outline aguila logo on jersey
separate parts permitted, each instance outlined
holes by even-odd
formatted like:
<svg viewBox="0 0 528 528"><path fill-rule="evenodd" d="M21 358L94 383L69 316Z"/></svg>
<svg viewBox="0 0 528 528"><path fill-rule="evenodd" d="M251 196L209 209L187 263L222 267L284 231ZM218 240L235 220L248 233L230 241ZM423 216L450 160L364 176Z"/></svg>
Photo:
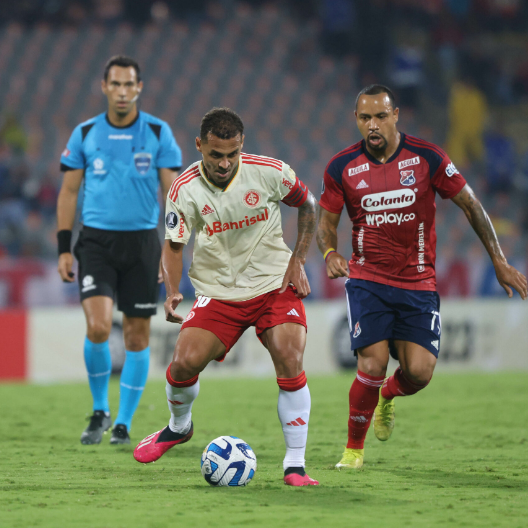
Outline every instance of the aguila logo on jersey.
<svg viewBox="0 0 528 528"><path fill-rule="evenodd" d="M261 196L259 192L255 190L250 190L245 193L245 194L243 198L243 204L250 208L254 208L258 206L261 200Z"/></svg>
<svg viewBox="0 0 528 528"><path fill-rule="evenodd" d="M413 185L416 183L416 179L414 175L414 170L401 170L400 173L400 181L401 185L408 186Z"/></svg>
<svg viewBox="0 0 528 528"><path fill-rule="evenodd" d="M400 170L410 166L419 164L420 162L420 158L418 157L414 157L414 158L401 161L398 163L398 167Z"/></svg>
<svg viewBox="0 0 528 528"><path fill-rule="evenodd" d="M167 228L170 230L174 229L178 224L178 218L177 214L173 212L169 212L166 216L165 223Z"/></svg>
<svg viewBox="0 0 528 528"><path fill-rule="evenodd" d="M360 166L353 168L349 168L348 172L348 176L350 177L369 170L369 164L367 163Z"/></svg>
<svg viewBox="0 0 528 528"><path fill-rule="evenodd" d="M398 189L400 190L388 191L363 196L361 203L363 209L370 212L373 211L378 211L408 207L414 203L416 199L413 191L409 189Z"/></svg>
<svg viewBox="0 0 528 528"><path fill-rule="evenodd" d="M447 165L445 170L446 174L448 177L452 177L455 174L459 174L459 172L456 168L454 164L452 162Z"/></svg>
<svg viewBox="0 0 528 528"><path fill-rule="evenodd" d="M225 231L232 230L236 229L236 230L245 228L255 224L259 222L267 221L269 217L268 209L266 207L264 213L254 216L250 218L247 216L243 219L239 221L225 222L223 223L219 221L214 221L211 228L207 223L205 226L207 230L208 235L211 236L216 233L221 233Z"/></svg>
<svg viewBox="0 0 528 528"><path fill-rule="evenodd" d="M148 153L138 153L134 155L134 162L137 172L141 175L146 175L150 169L152 156Z"/></svg>

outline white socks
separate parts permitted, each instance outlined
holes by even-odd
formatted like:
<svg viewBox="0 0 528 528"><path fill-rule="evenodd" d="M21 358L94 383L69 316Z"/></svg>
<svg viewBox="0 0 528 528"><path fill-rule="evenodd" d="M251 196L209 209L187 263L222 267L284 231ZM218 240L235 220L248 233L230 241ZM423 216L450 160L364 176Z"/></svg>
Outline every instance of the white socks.
<svg viewBox="0 0 528 528"><path fill-rule="evenodd" d="M191 424L191 411L194 400L197 398L199 391L199 381L197 380L193 385L185 387L176 387L172 385L167 381L166 386L166 391L169 409L171 413L171 418L169 423L169 427L172 432L184 434L189 431Z"/></svg>
<svg viewBox="0 0 528 528"><path fill-rule="evenodd" d="M278 413L281 423L284 435L286 446L286 455L283 462L283 466L284 470L290 467L305 467L305 454L307 439L311 402L310 392L306 383L303 387L295 391L279 389L278 408Z"/></svg>

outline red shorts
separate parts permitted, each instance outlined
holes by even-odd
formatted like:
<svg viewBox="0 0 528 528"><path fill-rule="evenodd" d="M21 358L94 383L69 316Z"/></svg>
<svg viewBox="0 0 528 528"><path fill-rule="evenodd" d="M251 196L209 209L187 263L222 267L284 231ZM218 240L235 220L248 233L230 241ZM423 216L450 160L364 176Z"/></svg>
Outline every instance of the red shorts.
<svg viewBox="0 0 528 528"><path fill-rule="evenodd" d="M277 289L249 300L236 302L232 301L221 301L202 296L197 299L182 325L182 329L190 327L196 327L208 330L215 334L226 347L226 355L248 327L255 326L257 336L269 328L285 323L297 323L307 328L306 317L303 302L295 296L294 289L290 285L284 293L279 294ZM224 355L216 361L223 361Z"/></svg>

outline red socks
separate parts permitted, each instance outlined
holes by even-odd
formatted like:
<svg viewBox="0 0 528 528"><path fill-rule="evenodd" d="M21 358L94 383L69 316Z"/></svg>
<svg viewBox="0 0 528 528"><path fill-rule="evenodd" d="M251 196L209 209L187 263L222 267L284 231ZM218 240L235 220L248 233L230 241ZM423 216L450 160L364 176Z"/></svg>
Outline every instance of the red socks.
<svg viewBox="0 0 528 528"><path fill-rule="evenodd" d="M379 398L379 389L383 383L384 377L380 377L370 376L358 370L356 378L351 387L349 394L349 405L350 407L348 425L348 439L347 448L360 449L364 448L364 441L376 406Z"/></svg>
<svg viewBox="0 0 528 528"><path fill-rule="evenodd" d="M384 383L380 394L386 399L391 399L397 396L404 396L413 395L427 386L429 382L422 384L418 384L410 381L404 374L400 366L398 367L392 376L389 377Z"/></svg>

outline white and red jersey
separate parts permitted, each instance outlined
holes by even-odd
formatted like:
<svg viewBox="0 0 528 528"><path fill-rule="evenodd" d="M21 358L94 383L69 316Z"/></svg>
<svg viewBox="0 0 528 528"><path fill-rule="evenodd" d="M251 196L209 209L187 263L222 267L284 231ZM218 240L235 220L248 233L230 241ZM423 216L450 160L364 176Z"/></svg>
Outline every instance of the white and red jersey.
<svg viewBox="0 0 528 528"><path fill-rule="evenodd" d="M292 253L283 239L279 201L294 207L302 206L308 195L308 190L286 163L276 159L242 153L237 171L227 187L220 188L207 178L201 161L194 163L174 181L167 197L166 210L166 238L179 243L188 244L192 229L196 230L193 259L189 274L197 296L201 295L219 300L234 301L243 301L251 299L280 287Z"/></svg>
<svg viewBox="0 0 528 528"><path fill-rule="evenodd" d="M444 199L452 198L462 190L466 182L444 151L432 143L401 133L400 143L396 152L385 164L379 162L367 151L364 140L342 151L332 158L325 171L320 205L329 212L340 214L344 205L353 224L352 233L353 253L349 264L350 278L363 279L406 289L436 291L435 260L436 254L435 199L436 191Z"/></svg>

